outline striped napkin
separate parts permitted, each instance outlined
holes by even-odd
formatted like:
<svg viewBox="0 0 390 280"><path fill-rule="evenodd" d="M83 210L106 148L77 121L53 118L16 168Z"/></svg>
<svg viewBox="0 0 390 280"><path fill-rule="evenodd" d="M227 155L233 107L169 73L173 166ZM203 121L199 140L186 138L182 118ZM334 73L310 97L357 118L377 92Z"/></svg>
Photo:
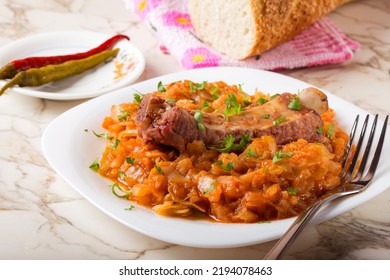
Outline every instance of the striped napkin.
<svg viewBox="0 0 390 280"><path fill-rule="evenodd" d="M268 70L279 70L339 63L351 59L355 50L359 49L359 44L346 36L326 17L318 21L291 40L261 54L242 60L233 59L218 52L198 39L195 34L187 8L187 0L124 0L127 6L155 31L161 43L160 47L163 52L168 53L175 57L185 69L219 66L233 66L254 68Z"/></svg>

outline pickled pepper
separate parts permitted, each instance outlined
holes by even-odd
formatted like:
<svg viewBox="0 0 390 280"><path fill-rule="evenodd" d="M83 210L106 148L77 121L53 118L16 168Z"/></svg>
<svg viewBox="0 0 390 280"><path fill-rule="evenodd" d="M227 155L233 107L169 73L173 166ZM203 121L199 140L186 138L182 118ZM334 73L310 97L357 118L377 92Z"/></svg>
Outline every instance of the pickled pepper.
<svg viewBox="0 0 390 280"><path fill-rule="evenodd" d="M104 42L98 46L85 52L65 55L55 56L29 57L13 61L7 64L0 69L0 79L10 79L14 77L18 72L27 70L31 68L37 68L42 67L48 65L54 65L63 63L67 61L73 60L82 59L109 49L116 43L121 39L125 39L130 40L128 36L121 34L117 34Z"/></svg>
<svg viewBox="0 0 390 280"><path fill-rule="evenodd" d="M38 68L32 68L18 73L7 83L0 89L0 96L9 88L16 85L20 87L31 87L40 86L47 83L64 79L81 73L94 67L112 57L116 56L119 50L118 48L111 50L107 50L83 59L75 60L68 61L60 64L54 65L49 65Z"/></svg>

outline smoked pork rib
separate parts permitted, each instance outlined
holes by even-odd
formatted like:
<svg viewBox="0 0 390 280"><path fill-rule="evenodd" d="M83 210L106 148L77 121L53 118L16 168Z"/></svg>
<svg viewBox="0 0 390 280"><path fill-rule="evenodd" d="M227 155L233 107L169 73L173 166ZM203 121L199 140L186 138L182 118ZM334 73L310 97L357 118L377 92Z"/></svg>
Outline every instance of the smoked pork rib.
<svg viewBox="0 0 390 280"><path fill-rule="evenodd" d="M302 104L299 110L293 110L288 107L292 100L298 96L288 93L284 93L262 105L254 104L250 105L238 114L231 114L226 118L223 114L218 112L208 113L203 113L203 120L204 130L200 130L197 122L194 117L195 112L191 112L177 106L173 103L152 94L146 94L141 103L136 117L136 121L139 128L138 132L145 143L152 142L158 143L172 147L180 151L184 151L187 144L197 140L203 141L208 146L215 146L228 135L233 135L237 143L244 134L248 135L252 138L270 135L274 137L278 145L282 145L300 139L305 139L310 142L321 142L329 146L329 140L322 134L318 133L318 129L323 127L323 122L319 114L314 110Z"/></svg>

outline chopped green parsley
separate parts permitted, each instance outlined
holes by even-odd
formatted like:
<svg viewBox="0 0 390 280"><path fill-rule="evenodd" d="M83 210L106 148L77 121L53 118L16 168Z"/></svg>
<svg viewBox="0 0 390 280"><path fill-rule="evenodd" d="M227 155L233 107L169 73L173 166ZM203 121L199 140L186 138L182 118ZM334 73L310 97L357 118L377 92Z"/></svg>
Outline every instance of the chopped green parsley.
<svg viewBox="0 0 390 280"><path fill-rule="evenodd" d="M258 158L258 156L255 152L253 148L249 148L246 152L245 155L248 157Z"/></svg>
<svg viewBox="0 0 390 280"><path fill-rule="evenodd" d="M207 101L203 101L202 106L202 110L208 109L213 107L210 107L209 103Z"/></svg>
<svg viewBox="0 0 390 280"><path fill-rule="evenodd" d="M130 113L126 111L121 108L119 109L121 113L118 117L118 120L120 121L124 120L128 120L127 119L130 115Z"/></svg>
<svg viewBox="0 0 390 280"><path fill-rule="evenodd" d="M234 162L230 162L226 164L222 164L224 163L220 160L219 160L215 163L218 165L222 167L224 172L229 172L233 170L234 168Z"/></svg>
<svg viewBox="0 0 390 280"><path fill-rule="evenodd" d="M292 157L292 153L284 152L283 152L280 150L279 150L274 154L273 159L272 163L273 162L274 163L278 162L287 157L290 158Z"/></svg>
<svg viewBox="0 0 390 280"><path fill-rule="evenodd" d="M121 180L124 180L125 178L125 173L122 171L120 171L119 170L118 175Z"/></svg>
<svg viewBox="0 0 390 280"><path fill-rule="evenodd" d="M289 187L290 188L287 188L288 195L289 194L293 196L296 196L298 191L296 188Z"/></svg>
<svg viewBox="0 0 390 280"><path fill-rule="evenodd" d="M192 92L196 92L197 90L201 90L205 89L206 85L207 85L207 81L203 81L202 83L194 83L191 81L189 81L190 91Z"/></svg>
<svg viewBox="0 0 390 280"><path fill-rule="evenodd" d="M96 172L97 172L100 166L99 164L99 160L97 157L89 167L90 169Z"/></svg>
<svg viewBox="0 0 390 280"><path fill-rule="evenodd" d="M197 122L198 128L201 131L205 131L205 127L203 123L203 114L200 110L196 110L194 116L195 121Z"/></svg>
<svg viewBox="0 0 390 280"><path fill-rule="evenodd" d="M124 192L120 186L119 183L115 183L110 186L113 194L118 197L123 198L128 198L131 194L131 190L127 192ZM119 194L118 192L119 190Z"/></svg>
<svg viewBox="0 0 390 280"><path fill-rule="evenodd" d="M238 114L241 112L246 110L238 101L236 95L234 94L229 94L228 98L225 101L226 107L224 110L224 114L226 119L228 116L229 115L234 114Z"/></svg>
<svg viewBox="0 0 390 280"><path fill-rule="evenodd" d="M283 116L281 116L277 119L273 121L273 125L278 125L282 123L282 122L286 120L286 117L282 115Z"/></svg>
<svg viewBox="0 0 390 280"><path fill-rule="evenodd" d="M209 188L204 192L203 191L203 195L207 195L212 192L215 188L215 184L214 186L215 180L212 180Z"/></svg>
<svg viewBox="0 0 390 280"><path fill-rule="evenodd" d="M328 138L331 139L334 135L334 124L329 124L328 128L327 133Z"/></svg>
<svg viewBox="0 0 390 280"><path fill-rule="evenodd" d="M219 88L216 86L212 89L211 94L214 100L218 99L220 96L220 95L216 93L219 91Z"/></svg>
<svg viewBox="0 0 390 280"><path fill-rule="evenodd" d="M257 104L262 105L268 102L268 100L264 98L259 98L256 102Z"/></svg>
<svg viewBox="0 0 390 280"><path fill-rule="evenodd" d="M120 140L118 139L116 139L113 144L112 147L114 150L117 148L120 142Z"/></svg>
<svg viewBox="0 0 390 280"><path fill-rule="evenodd" d="M111 140L114 138L110 136L108 132L103 133L99 134L98 134L94 131L92 131L95 136L101 138L108 139L106 140Z"/></svg>
<svg viewBox="0 0 390 280"><path fill-rule="evenodd" d="M126 163L131 164L133 165L135 162L135 158L130 157L126 157L125 159Z"/></svg>
<svg viewBox="0 0 390 280"><path fill-rule="evenodd" d="M176 103L178 101L172 98L166 98L166 100L172 103Z"/></svg>
<svg viewBox="0 0 390 280"><path fill-rule="evenodd" d="M238 144L234 143L235 139L233 135L227 135L224 139L220 141L221 147L223 144L223 148L216 149L220 152L223 153L228 153L233 151L245 149L248 144L249 144L251 140L249 135L244 134L244 135L241 136L241 139L239 143Z"/></svg>
<svg viewBox="0 0 390 280"><path fill-rule="evenodd" d="M156 164L155 163L154 167L160 174L164 175L164 173L161 167Z"/></svg>
<svg viewBox="0 0 390 280"><path fill-rule="evenodd" d="M269 119L270 118L270 114L264 114L261 116L265 119Z"/></svg>
<svg viewBox="0 0 390 280"><path fill-rule="evenodd" d="M162 82L163 81L159 81L157 88L159 92L166 92L166 89Z"/></svg>
<svg viewBox="0 0 390 280"><path fill-rule="evenodd" d="M300 97L295 97L297 98L293 98L291 102L289 103L288 108L292 110L300 110L301 108L301 104L299 98Z"/></svg>
<svg viewBox="0 0 390 280"><path fill-rule="evenodd" d="M145 95L140 93L135 93L134 95L134 99L135 103L140 104Z"/></svg>
<svg viewBox="0 0 390 280"><path fill-rule="evenodd" d="M135 210L135 206L134 205L130 205L129 207L124 209L124 210L129 211L133 210L134 208Z"/></svg>

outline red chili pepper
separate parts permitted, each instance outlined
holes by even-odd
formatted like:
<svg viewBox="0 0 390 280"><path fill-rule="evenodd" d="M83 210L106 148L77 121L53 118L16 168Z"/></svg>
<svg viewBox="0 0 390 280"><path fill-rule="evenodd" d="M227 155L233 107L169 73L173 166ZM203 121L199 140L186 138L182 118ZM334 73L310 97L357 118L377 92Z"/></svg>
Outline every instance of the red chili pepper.
<svg viewBox="0 0 390 280"><path fill-rule="evenodd" d="M14 77L18 72L26 70L32 68L37 68L42 67L48 65L54 65L63 63L70 60L74 60L83 59L106 50L110 48L117 42L122 39L131 40L127 35L119 34L112 37L104 42L100 45L86 52L73 54L56 56L38 57L29 57L13 61L9 63L0 69L0 79L9 79Z"/></svg>

